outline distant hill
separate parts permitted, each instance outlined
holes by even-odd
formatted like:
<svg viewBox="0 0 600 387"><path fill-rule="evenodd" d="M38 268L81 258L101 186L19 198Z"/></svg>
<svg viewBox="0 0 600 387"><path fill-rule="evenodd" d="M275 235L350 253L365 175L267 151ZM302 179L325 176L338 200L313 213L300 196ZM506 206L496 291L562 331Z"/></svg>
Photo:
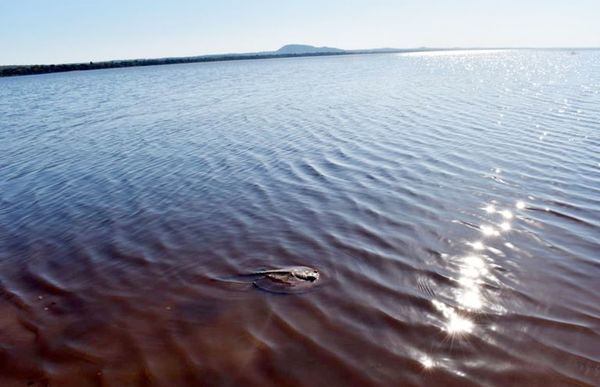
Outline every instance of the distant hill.
<svg viewBox="0 0 600 387"><path fill-rule="evenodd" d="M340 53L345 51L337 48L327 47L317 47L309 45L295 44L289 44L285 45L273 53L280 55L300 55L304 54L327 53Z"/></svg>

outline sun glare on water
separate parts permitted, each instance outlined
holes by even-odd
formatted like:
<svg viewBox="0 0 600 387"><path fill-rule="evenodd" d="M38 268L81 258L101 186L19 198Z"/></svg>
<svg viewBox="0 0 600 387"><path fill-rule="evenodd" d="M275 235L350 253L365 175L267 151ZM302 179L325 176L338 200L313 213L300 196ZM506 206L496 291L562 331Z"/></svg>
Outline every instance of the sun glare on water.
<svg viewBox="0 0 600 387"><path fill-rule="evenodd" d="M424 51L403 53L397 54L401 56L426 57L451 56L461 56L470 55L468 56L476 55L493 54L503 52L507 50L495 50L489 49L491 50L451 50L429 51Z"/></svg>

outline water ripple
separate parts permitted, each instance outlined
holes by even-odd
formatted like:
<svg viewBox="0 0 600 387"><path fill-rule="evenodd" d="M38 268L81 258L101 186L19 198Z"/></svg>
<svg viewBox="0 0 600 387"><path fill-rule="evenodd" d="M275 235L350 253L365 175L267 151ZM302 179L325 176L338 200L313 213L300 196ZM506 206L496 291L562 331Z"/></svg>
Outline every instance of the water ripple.
<svg viewBox="0 0 600 387"><path fill-rule="evenodd" d="M507 50L471 53L352 56L193 64L53 74L0 79L0 385L7 385L427 385L597 385L600 378L600 259L600 137L600 76L599 51ZM291 265L313 266L322 273L322 281L311 291L295 295L270 294L242 279L256 270Z"/></svg>

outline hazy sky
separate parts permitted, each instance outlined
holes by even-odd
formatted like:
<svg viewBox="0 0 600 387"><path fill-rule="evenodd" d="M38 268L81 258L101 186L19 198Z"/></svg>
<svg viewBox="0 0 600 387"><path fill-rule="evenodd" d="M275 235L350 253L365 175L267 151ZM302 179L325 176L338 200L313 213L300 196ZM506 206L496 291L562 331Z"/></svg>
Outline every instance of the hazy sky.
<svg viewBox="0 0 600 387"><path fill-rule="evenodd" d="M350 49L383 47L526 46L600 46L600 0L312 0L7 0L0 0L0 64L58 63L148 57L180 56L218 53L274 50L287 43L300 43L331 46Z"/></svg>

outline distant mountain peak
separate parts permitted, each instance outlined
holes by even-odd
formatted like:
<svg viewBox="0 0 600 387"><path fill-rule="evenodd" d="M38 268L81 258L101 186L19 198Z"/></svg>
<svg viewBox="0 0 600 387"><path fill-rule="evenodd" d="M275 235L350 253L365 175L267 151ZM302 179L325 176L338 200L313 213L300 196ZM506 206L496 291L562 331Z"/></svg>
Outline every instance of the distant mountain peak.
<svg viewBox="0 0 600 387"><path fill-rule="evenodd" d="M320 53L343 52L344 50L336 48L328 47L317 47L309 45L299 44L289 44L285 45L275 52L277 54L299 54Z"/></svg>

